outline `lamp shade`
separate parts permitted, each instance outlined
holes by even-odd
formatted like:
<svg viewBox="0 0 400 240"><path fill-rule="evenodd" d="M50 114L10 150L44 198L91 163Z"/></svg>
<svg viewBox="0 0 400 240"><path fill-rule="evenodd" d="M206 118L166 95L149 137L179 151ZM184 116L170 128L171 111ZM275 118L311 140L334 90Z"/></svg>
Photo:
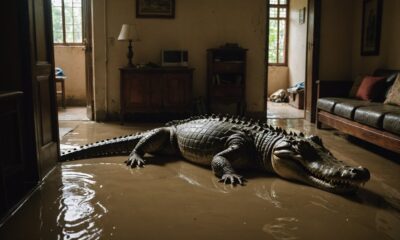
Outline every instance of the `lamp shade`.
<svg viewBox="0 0 400 240"><path fill-rule="evenodd" d="M135 26L130 24L123 24L119 35L118 38L118 40L122 41L126 40L137 41L139 40L137 32Z"/></svg>

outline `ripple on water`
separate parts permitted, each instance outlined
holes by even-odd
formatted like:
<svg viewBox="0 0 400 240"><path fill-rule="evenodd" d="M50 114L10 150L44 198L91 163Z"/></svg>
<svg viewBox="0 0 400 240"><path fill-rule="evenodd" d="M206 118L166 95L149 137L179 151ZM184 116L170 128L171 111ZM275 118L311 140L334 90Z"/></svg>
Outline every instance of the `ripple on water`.
<svg viewBox="0 0 400 240"><path fill-rule="evenodd" d="M299 238L295 235L298 229L297 222L300 221L296 218L292 217L278 217L280 218L276 218L274 222L270 224L265 224L262 229L265 232L271 235L274 239L279 240L292 240L297 239Z"/></svg>
<svg viewBox="0 0 400 240"><path fill-rule="evenodd" d="M73 166L62 166L62 171L61 175L62 179L62 184L59 190L62 194L58 200L60 212L57 217L57 224L62 230L57 239L99 239L103 230L100 221L108 211L100 202L96 200L96 192L94 189L96 182L94 179L93 175L76 171Z"/></svg>

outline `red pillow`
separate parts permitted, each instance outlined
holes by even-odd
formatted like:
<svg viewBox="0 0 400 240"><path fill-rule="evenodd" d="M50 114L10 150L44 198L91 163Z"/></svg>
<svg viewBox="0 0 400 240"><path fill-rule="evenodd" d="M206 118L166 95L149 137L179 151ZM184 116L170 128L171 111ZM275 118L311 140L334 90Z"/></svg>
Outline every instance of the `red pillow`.
<svg viewBox="0 0 400 240"><path fill-rule="evenodd" d="M383 89L385 81L385 77L384 77L365 76L362 81L361 84L358 89L356 94L356 98L363 100L371 101L372 100L376 100L379 96L380 93Z"/></svg>

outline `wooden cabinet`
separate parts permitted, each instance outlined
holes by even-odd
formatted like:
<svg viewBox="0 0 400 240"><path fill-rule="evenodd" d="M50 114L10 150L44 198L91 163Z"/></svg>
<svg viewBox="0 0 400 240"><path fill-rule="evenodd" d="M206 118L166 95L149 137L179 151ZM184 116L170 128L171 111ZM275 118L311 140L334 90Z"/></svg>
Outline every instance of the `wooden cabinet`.
<svg viewBox="0 0 400 240"><path fill-rule="evenodd" d="M181 68L163 67L161 68L120 68L120 74L121 80L120 84L121 88L121 108L120 113L121 121L124 122L126 114L133 113L189 113L192 101L192 86L193 68Z"/></svg>
<svg viewBox="0 0 400 240"><path fill-rule="evenodd" d="M207 49L207 84L208 88L207 99L208 109L210 112L214 112L213 107L217 104L230 104L235 103L237 107L236 112L243 115L245 106L246 67L246 51L248 50L238 47L223 47L219 48Z"/></svg>

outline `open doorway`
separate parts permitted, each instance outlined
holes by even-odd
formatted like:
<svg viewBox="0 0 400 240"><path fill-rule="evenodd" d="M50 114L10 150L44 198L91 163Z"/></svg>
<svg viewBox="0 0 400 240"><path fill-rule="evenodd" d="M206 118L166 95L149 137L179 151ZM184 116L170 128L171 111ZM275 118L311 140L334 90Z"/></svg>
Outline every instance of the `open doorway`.
<svg viewBox="0 0 400 240"><path fill-rule="evenodd" d="M284 119L293 118L305 118L304 110L305 106L305 92L307 47L307 19L306 8L309 0L297 0L293 1L287 0L267 0L269 16L267 23L269 29L268 42L268 69L267 94L268 98L266 102L267 118L280 118Z"/></svg>
<svg viewBox="0 0 400 240"><path fill-rule="evenodd" d="M55 78L57 91L58 113L60 138L70 131L74 128L74 121L93 120L91 93L92 89L91 60L91 49L90 45L91 41L90 0L51 0L53 28L55 72Z"/></svg>

